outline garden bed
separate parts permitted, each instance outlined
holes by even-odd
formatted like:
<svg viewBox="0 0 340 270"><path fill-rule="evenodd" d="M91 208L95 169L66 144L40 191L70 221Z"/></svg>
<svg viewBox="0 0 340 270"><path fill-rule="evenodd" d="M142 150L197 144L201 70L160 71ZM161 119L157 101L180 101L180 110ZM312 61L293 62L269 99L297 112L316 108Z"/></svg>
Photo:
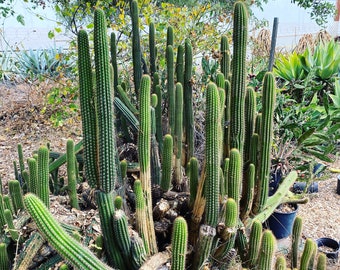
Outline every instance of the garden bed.
<svg viewBox="0 0 340 270"><path fill-rule="evenodd" d="M76 142L81 141L81 124L79 116L73 117L71 121L65 123L60 127L54 127L48 119L52 112L47 109L43 114L44 104L44 95L49 85L45 85L40 88L33 87L26 84L0 85L0 121L1 125L0 132L0 175L5 187L8 180L14 179L13 160L17 160L17 143L23 144L24 155L26 158L31 156L33 151L37 150L40 145L50 143L51 147L54 151L65 152L67 138L71 138ZM316 239L322 237L330 237L339 240L340 234L340 219L339 215L340 203L340 195L336 195L336 174L329 174L328 178L319 182L319 192L308 195L310 200L307 204L299 205L298 215L303 218L303 239L309 238ZM340 261L336 264L329 264L327 269L333 270L340 269ZM340 168L340 160L338 160L331 166ZM58 210L58 215L64 211Z"/></svg>

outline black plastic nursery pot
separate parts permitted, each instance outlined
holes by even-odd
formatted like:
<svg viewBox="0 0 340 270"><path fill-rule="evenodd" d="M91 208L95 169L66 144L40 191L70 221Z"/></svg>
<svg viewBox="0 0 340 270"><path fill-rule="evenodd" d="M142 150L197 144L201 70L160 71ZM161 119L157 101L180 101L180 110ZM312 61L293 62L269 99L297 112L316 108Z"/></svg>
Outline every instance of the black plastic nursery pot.
<svg viewBox="0 0 340 270"><path fill-rule="evenodd" d="M293 185L293 192L297 194L299 194L303 193L305 189L307 193L317 193L318 191L318 182L313 182L309 185L307 189L306 189L307 182L295 182Z"/></svg>
<svg viewBox="0 0 340 270"><path fill-rule="evenodd" d="M340 247L340 243L337 241L331 238L323 237L325 238L320 238L316 240L316 241L318 248L319 251L325 253L326 257L330 259L337 260L338 258L339 251Z"/></svg>
<svg viewBox="0 0 340 270"><path fill-rule="evenodd" d="M281 206L281 205L278 207L268 219L266 223L268 227L273 233L277 239L280 239L288 237L292 232L293 223L297 213L298 208L298 204L289 204L290 208L293 210L289 211L284 211L280 210Z"/></svg>
<svg viewBox="0 0 340 270"><path fill-rule="evenodd" d="M340 175L338 175L337 178L337 194L340 195Z"/></svg>

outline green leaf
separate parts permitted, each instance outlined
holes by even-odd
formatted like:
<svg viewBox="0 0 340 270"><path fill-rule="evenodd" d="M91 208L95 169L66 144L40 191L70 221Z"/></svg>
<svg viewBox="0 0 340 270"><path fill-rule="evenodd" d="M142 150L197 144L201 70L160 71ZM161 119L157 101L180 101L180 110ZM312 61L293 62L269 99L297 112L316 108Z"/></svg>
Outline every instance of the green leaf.
<svg viewBox="0 0 340 270"><path fill-rule="evenodd" d="M315 132L315 128L312 128L308 130L301 135L298 139L298 143L299 145L309 137Z"/></svg>
<svg viewBox="0 0 340 270"><path fill-rule="evenodd" d="M48 38L53 39L55 36L53 29L52 31L51 29L48 33Z"/></svg>

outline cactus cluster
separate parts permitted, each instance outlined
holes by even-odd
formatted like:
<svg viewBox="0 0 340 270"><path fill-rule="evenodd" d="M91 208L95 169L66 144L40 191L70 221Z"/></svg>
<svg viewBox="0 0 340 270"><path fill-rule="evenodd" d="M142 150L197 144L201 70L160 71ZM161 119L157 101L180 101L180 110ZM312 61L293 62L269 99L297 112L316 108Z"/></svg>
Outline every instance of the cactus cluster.
<svg viewBox="0 0 340 270"><path fill-rule="evenodd" d="M82 114L83 141L75 146L72 140L67 140L67 150L65 155L50 163L50 150L44 146L39 149L37 157L28 159L28 171L23 161L22 148L18 145L20 173L25 180L22 184L17 179L9 182L10 198L0 195L0 226L7 224L12 241L20 242L19 226L13 223L13 215L26 210L37 225L39 232L60 255L76 269L141 269L147 258L158 253L154 217L155 193L161 196L186 196L182 213L176 213L168 219L173 221L167 230L172 231L170 264L172 269L202 269L207 265L220 269L228 269L238 253L244 267L251 269L286 269L286 261L281 257L274 261L276 242L272 233L268 230L263 231L262 224L284 199L297 176L296 172L290 173L274 195L268 198L273 122L273 112L275 105L275 79L272 73L265 73L262 89L262 109L258 113L256 109L256 91L246 87L246 54L248 15L244 1L237 1L234 6L233 55L231 63L228 36L221 36L221 50L220 69L215 82L210 81L203 89L206 98L205 119L205 157L200 161L195 156L194 91L192 79L193 63L193 49L190 39L185 39L184 44L174 45L174 30L171 26L167 28L167 42L163 51L166 59L166 73L158 70L154 23L150 22L149 29L150 74L143 74L143 67L146 63L140 42L138 1L131 2L133 79L137 102L128 94L128 87L120 80L117 57L117 41L114 33L110 35L111 55L109 53L105 14L99 7L94 11L94 65L92 67L88 33L81 29L78 34L78 54L80 103ZM98 209L102 236L96 237L94 250L97 255L106 259L107 266L84 246L68 234L49 212L50 177L62 163L67 163L67 186L62 189L68 191L71 207L80 208L76 189L78 173L76 153L83 148L84 178L92 189ZM120 128L132 143L137 141L138 171L129 179L129 162L119 160L116 142L116 131L115 120L127 126ZM315 244L307 239L300 263L300 269L312 268L316 251ZM292 250L292 267L298 267L298 248L301 231L301 220L297 218L294 224ZM0 265L8 265L6 247L0 242ZM127 199L133 202L135 209L134 218L130 218ZM319 256L318 267L324 267L324 256ZM51 191L55 194L60 183L56 181ZM163 126L163 109L166 113L168 122ZM160 74L166 74L166 84L162 83ZM192 246L192 253L187 252L189 242ZM80 239L78 231L70 233ZM177 207L178 202L171 205L172 211ZM29 193L24 196L24 185Z"/></svg>

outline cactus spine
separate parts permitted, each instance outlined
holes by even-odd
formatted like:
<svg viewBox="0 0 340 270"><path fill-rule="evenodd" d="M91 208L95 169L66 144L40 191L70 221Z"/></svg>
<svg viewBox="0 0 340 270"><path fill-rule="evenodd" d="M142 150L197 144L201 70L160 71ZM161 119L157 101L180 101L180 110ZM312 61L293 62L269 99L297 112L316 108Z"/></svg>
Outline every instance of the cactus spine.
<svg viewBox="0 0 340 270"><path fill-rule="evenodd" d="M135 93L138 95L140 87L142 75L142 55L140 42L139 23L139 16L138 3L136 0L132 0L130 4L131 13L132 29L132 41L133 47L132 51L133 65L133 75L134 79Z"/></svg>
<svg viewBox="0 0 340 270"><path fill-rule="evenodd" d="M230 110L232 114L230 121L230 147L238 149L242 157L243 155L243 150L245 134L244 111L244 107L246 87L245 83L246 81L246 54L248 27L248 15L244 2L236 2L234 6L234 14L233 37L233 53L232 70L233 74L231 80L231 99Z"/></svg>
<svg viewBox="0 0 340 270"><path fill-rule="evenodd" d="M68 139L70 140L67 140L67 166L68 186L68 191L70 199L70 203L71 207L78 209L79 209L79 206L78 202L76 184L77 186L76 171L76 162L74 150L74 143L72 139Z"/></svg>
<svg viewBox="0 0 340 270"><path fill-rule="evenodd" d="M97 113L98 117L97 121L98 131L98 136L99 154L98 158L99 170L99 180L101 187L105 192L113 191L117 176L116 170L115 149L116 148L115 143L113 119L113 113L111 92L110 73L108 47L106 33L106 22L104 13L101 9L96 9L94 19L94 41L96 84L96 89Z"/></svg>
<svg viewBox="0 0 340 270"><path fill-rule="evenodd" d="M181 164L182 150L182 141L183 119L183 89L181 84L177 82L176 87L176 102L175 100L176 105L175 122L175 146L174 150L175 158L175 182L177 186L181 185L182 181L182 168Z"/></svg>
<svg viewBox="0 0 340 270"><path fill-rule="evenodd" d="M25 209L24 208L23 200L22 196L22 192L19 181L17 180L10 180L8 183L10 195L13 205L14 209L14 213L17 214L19 210Z"/></svg>
<svg viewBox="0 0 340 270"><path fill-rule="evenodd" d="M299 244L301 240L302 226L302 218L298 216L297 216L294 221L292 233L292 248L291 253L292 251L292 256L291 263L292 263L291 267L293 268L297 268L298 262L298 256Z"/></svg>
<svg viewBox="0 0 340 270"><path fill-rule="evenodd" d="M49 151L47 147L45 146L41 146L38 150L38 177L37 194L39 198L43 201L45 205L46 205L48 209L50 204L49 195L49 163Z"/></svg>
<svg viewBox="0 0 340 270"><path fill-rule="evenodd" d="M175 108L176 110L175 101L175 96L174 75L174 59L173 46L169 45L166 50L167 71L167 85L168 105L169 132L174 138L175 130Z"/></svg>
<svg viewBox="0 0 340 270"><path fill-rule="evenodd" d="M65 232L62 228L49 212L43 202L37 197L33 194L27 194L24 198L25 207L28 212L37 225L38 229L53 248L58 251L61 256L68 261L75 267L82 269L96 269L100 270L107 269L112 269L103 263L87 249L80 244Z"/></svg>
<svg viewBox="0 0 340 270"><path fill-rule="evenodd" d="M209 83L207 87L206 94L206 163L206 181L205 185L206 207L206 224L214 227L217 225L219 208L219 199L218 201L219 188L219 131L218 127L220 118L220 114L219 95L217 87L214 83Z"/></svg>
<svg viewBox="0 0 340 270"><path fill-rule="evenodd" d="M262 122L261 126L260 147L260 157L259 162L257 191L256 193L257 195L255 201L254 213L258 213L262 211L267 201L269 188L270 168L270 163L273 127L273 118L275 103L275 81L274 77L272 73L266 73L264 77L263 83L262 106Z"/></svg>
<svg viewBox="0 0 340 270"><path fill-rule="evenodd" d="M185 265L187 248L188 230L186 220L182 217L177 217L174 222L172 236L171 244L172 246L172 250L171 269L174 270L183 270L185 269Z"/></svg>
<svg viewBox="0 0 340 270"><path fill-rule="evenodd" d="M99 187L99 173L97 165L98 154L97 149L97 121L95 112L96 108L95 96L93 86L93 80L88 36L85 30L80 30L77 37L78 45L78 58L79 80L80 106L81 107L82 127L84 150L84 158L85 176L90 186L93 188Z"/></svg>
<svg viewBox="0 0 340 270"><path fill-rule="evenodd" d="M272 270L273 268L273 258L275 250L276 241L274 236L272 232L268 230L265 230L262 236L258 262L258 269L265 270Z"/></svg>
<svg viewBox="0 0 340 270"><path fill-rule="evenodd" d="M147 240L148 249L151 255L157 253L157 247L154 228L153 222L152 211L151 186L150 156L151 146L151 120L150 97L150 87L151 81L149 75L143 75L141 82L140 95L139 94L140 114L140 126L138 140L138 155L140 166L140 178L144 194L145 202L145 215L143 219L146 224L143 228L147 230L143 233Z"/></svg>

